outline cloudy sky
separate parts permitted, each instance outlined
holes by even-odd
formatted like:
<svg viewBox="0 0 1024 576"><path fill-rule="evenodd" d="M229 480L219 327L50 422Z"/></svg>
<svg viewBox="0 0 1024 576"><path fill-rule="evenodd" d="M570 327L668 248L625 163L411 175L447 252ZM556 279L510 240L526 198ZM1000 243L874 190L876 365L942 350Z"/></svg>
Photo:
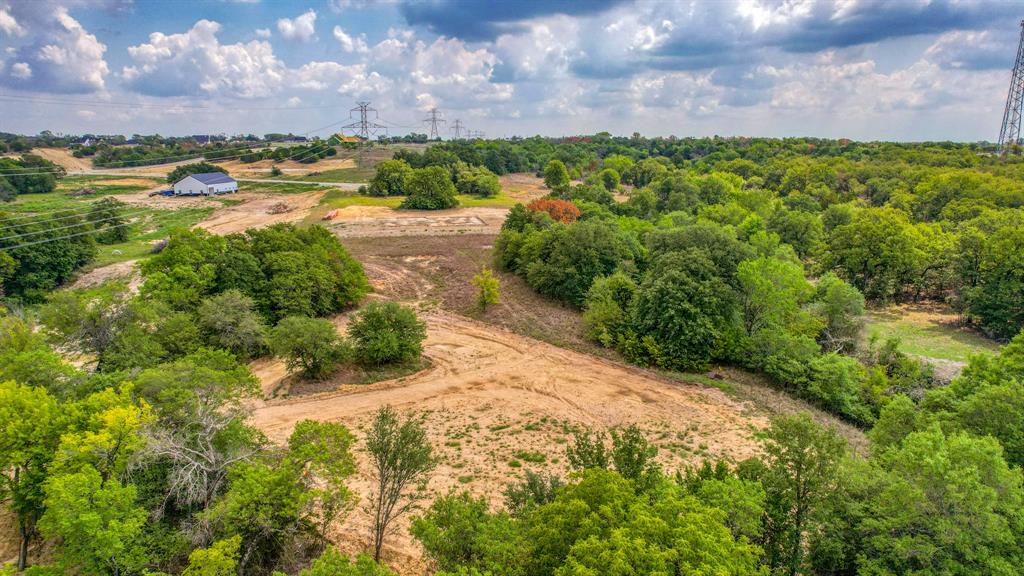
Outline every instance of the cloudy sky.
<svg viewBox="0 0 1024 576"><path fill-rule="evenodd" d="M0 131L84 133L262 133L274 131L325 134L346 120L356 100L370 100L394 134L425 130L420 120L432 106L489 136L579 134L607 130L615 134L813 136L898 140L994 140L997 136L1024 9L1024 3L959 0L731 0L680 2L632 0L427 0L208 0L0 0Z"/></svg>

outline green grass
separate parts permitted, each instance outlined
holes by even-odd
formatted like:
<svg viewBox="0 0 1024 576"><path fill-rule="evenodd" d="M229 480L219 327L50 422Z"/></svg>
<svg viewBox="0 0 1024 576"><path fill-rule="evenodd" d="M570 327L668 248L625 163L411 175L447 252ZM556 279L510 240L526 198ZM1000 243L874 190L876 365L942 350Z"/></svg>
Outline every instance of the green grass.
<svg viewBox="0 0 1024 576"><path fill-rule="evenodd" d="M307 182L335 182L358 183L368 183L376 173L374 167L353 167L351 168L342 168L331 170L326 170L316 174L298 175L284 175L279 178Z"/></svg>
<svg viewBox="0 0 1024 576"><path fill-rule="evenodd" d="M325 194L317 208L313 210L306 220L310 222L317 221L330 210L344 208L351 206L373 206L398 209L405 197L401 196L380 197L361 195L357 192L337 189L332 189ZM491 198L482 198L470 195L458 195L459 207L479 207L510 208L516 204L516 199L501 195Z"/></svg>
<svg viewBox="0 0 1024 576"><path fill-rule="evenodd" d="M79 208L108 195L127 194L144 191L160 184L162 179L152 179L153 186L108 184L97 184L97 181L116 180L116 177L74 176L59 180L57 186L53 192L38 194L29 194L19 195L13 202L0 204L0 212L23 213L41 213ZM86 187L96 189L96 194L85 196L71 196L67 193Z"/></svg>
<svg viewBox="0 0 1024 576"><path fill-rule="evenodd" d="M129 227L130 232L128 241L122 243L109 245L99 245L96 259L85 270L114 263L147 257L154 241L167 237L170 229L178 227L190 227L206 218L213 212L213 208L183 208L176 210L153 210L145 214Z"/></svg>
<svg viewBox="0 0 1024 576"><path fill-rule="evenodd" d="M293 194L304 193L322 190L324 188L316 184L290 183L275 183L271 182L267 183L250 181L239 182L239 192L257 192L277 194Z"/></svg>
<svg viewBox="0 0 1024 576"><path fill-rule="evenodd" d="M972 330L954 325L955 316L951 312L939 310L907 307L872 311L869 315L867 332L869 337L877 337L880 341L894 336L900 339L900 350L906 353L919 356L962 362L967 360L971 355L996 353L999 349L999 344Z"/></svg>

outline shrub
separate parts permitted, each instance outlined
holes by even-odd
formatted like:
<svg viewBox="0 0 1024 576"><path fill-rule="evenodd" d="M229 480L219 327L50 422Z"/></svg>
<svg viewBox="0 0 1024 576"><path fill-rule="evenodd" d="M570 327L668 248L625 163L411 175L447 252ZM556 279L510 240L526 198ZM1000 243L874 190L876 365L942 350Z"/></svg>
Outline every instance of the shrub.
<svg viewBox="0 0 1024 576"><path fill-rule="evenodd" d="M341 361L346 360L351 354L348 346L339 336L333 324L329 320L295 316L290 316L280 321L269 333L269 343L275 355L284 358L290 373L300 372L305 379L321 379L327 377Z"/></svg>
<svg viewBox="0 0 1024 576"><path fill-rule="evenodd" d="M414 171L404 160L387 160L378 164L376 173L368 188L367 193L372 196L390 196L406 194L409 181Z"/></svg>
<svg viewBox="0 0 1024 576"><path fill-rule="evenodd" d="M451 208L458 205L455 188L451 180L448 169L440 166L431 166L414 170L409 180L408 187L408 196L399 207L403 209L414 209L435 210Z"/></svg>
<svg viewBox="0 0 1024 576"><path fill-rule="evenodd" d="M546 166L544 170L544 183L550 189L557 192L561 192L566 191L570 183L570 180L567 168L563 162L553 158Z"/></svg>
<svg viewBox="0 0 1024 576"><path fill-rule="evenodd" d="M573 202L564 200L550 199L537 199L532 201L526 206L528 210L535 212L545 212L555 221L565 223L570 223L576 221L580 215L580 210Z"/></svg>
<svg viewBox="0 0 1024 576"><path fill-rule="evenodd" d="M426 336L425 324L418 319L414 311L393 302L375 302L368 304L358 312L349 326L348 333L354 344L356 359L363 364L374 365L411 361L418 359L422 352L422 343Z"/></svg>
<svg viewBox="0 0 1024 576"><path fill-rule="evenodd" d="M484 266L479 273L473 278L472 282L479 290L477 298L477 303L481 310L485 310L487 306L499 303L499 286L498 279L494 277L490 268Z"/></svg>
<svg viewBox="0 0 1024 576"><path fill-rule="evenodd" d="M620 271L612 275L595 279L587 294L583 319L587 338L601 343L607 347L612 347L627 327L627 312L637 289L636 283L627 275Z"/></svg>
<svg viewBox="0 0 1024 576"><path fill-rule="evenodd" d="M501 190L501 186L498 177L485 167L479 166L473 166L459 172L456 188L459 193L484 197L493 197L498 195Z"/></svg>
<svg viewBox="0 0 1024 576"><path fill-rule="evenodd" d="M599 175L602 184L607 191L615 191L619 186L621 178L619 172L611 168L606 168L599 173Z"/></svg>

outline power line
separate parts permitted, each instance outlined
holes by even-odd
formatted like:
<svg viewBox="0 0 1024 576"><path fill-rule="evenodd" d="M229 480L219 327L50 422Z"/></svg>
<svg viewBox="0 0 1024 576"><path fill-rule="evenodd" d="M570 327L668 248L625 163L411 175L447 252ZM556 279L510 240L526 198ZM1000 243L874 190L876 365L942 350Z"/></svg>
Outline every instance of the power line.
<svg viewBox="0 0 1024 576"><path fill-rule="evenodd" d="M462 130L464 129L464 125L460 119L456 119L453 123L452 130L455 135L455 139L460 139L462 134Z"/></svg>
<svg viewBox="0 0 1024 576"><path fill-rule="evenodd" d="M91 221L84 221L69 225L37 231L27 232L1 238L0 241L5 241L22 237L44 234L48 232L61 230L80 227L85 225L98 223L117 219L138 216L149 212L153 209L146 208L143 209L99 220Z"/></svg>
<svg viewBox="0 0 1024 576"><path fill-rule="evenodd" d="M0 251L10 251L27 247L81 236L89 234L93 234L97 232L96 230L90 230L88 231L63 236L55 238L51 238L25 243L10 247L0 247ZM134 222L127 222L122 224L109 226L105 228L106 230L134 225ZM171 211L165 215L168 216L173 216L175 212ZM159 214L153 219L160 218Z"/></svg>
<svg viewBox="0 0 1024 576"><path fill-rule="evenodd" d="M432 141L438 139L438 124L444 124L446 121L441 116L437 108L433 107L429 112L429 116L422 121L425 123L429 123L430 127L429 137Z"/></svg>
<svg viewBox="0 0 1024 576"><path fill-rule="evenodd" d="M353 112L359 112L359 120L355 122L343 126L342 129L351 129L356 131L358 136L365 141L369 141L371 136L376 134L378 130L383 130L386 135L387 127L369 119L369 114L373 113L375 119L379 119L379 115L378 111L370 106L370 102L366 101L359 101L356 107L350 109L349 117L351 118Z"/></svg>
<svg viewBox="0 0 1024 576"><path fill-rule="evenodd" d="M1020 143L1022 116L1024 112L1024 19L1019 23L1022 29L1011 79L998 142L998 153L1003 156L1013 150L1018 150Z"/></svg>

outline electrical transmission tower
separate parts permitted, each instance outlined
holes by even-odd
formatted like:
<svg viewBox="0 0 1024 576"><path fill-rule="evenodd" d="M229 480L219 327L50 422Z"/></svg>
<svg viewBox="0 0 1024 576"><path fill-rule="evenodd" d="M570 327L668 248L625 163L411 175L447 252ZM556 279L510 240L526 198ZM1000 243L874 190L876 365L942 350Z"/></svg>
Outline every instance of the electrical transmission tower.
<svg viewBox="0 0 1024 576"><path fill-rule="evenodd" d="M350 109L350 119L353 112L359 112L359 120L355 122L343 126L342 129L350 129L355 131L357 136L367 141L374 135L382 129L386 135L387 129L385 125L379 124L369 119L369 114L373 113L374 119L378 119L379 115L376 109L370 107L370 102L362 101L357 103L357 107Z"/></svg>
<svg viewBox="0 0 1024 576"><path fill-rule="evenodd" d="M1019 151L1021 131L1021 125L1024 103L1024 19L1020 24L1022 29L1015 62L1013 70L1005 109L998 142L998 151L1000 155L1004 155L1011 151Z"/></svg>
<svg viewBox="0 0 1024 576"><path fill-rule="evenodd" d="M452 128L452 132L453 130L456 139L460 139L462 135L462 132L465 127L463 123L462 123L460 119L456 119L453 123Z"/></svg>
<svg viewBox="0 0 1024 576"><path fill-rule="evenodd" d="M439 139L438 128L438 124L444 124L446 121L441 117L441 113L434 106L429 112L429 116L422 121L425 123L429 123L430 129L429 139L434 140Z"/></svg>

